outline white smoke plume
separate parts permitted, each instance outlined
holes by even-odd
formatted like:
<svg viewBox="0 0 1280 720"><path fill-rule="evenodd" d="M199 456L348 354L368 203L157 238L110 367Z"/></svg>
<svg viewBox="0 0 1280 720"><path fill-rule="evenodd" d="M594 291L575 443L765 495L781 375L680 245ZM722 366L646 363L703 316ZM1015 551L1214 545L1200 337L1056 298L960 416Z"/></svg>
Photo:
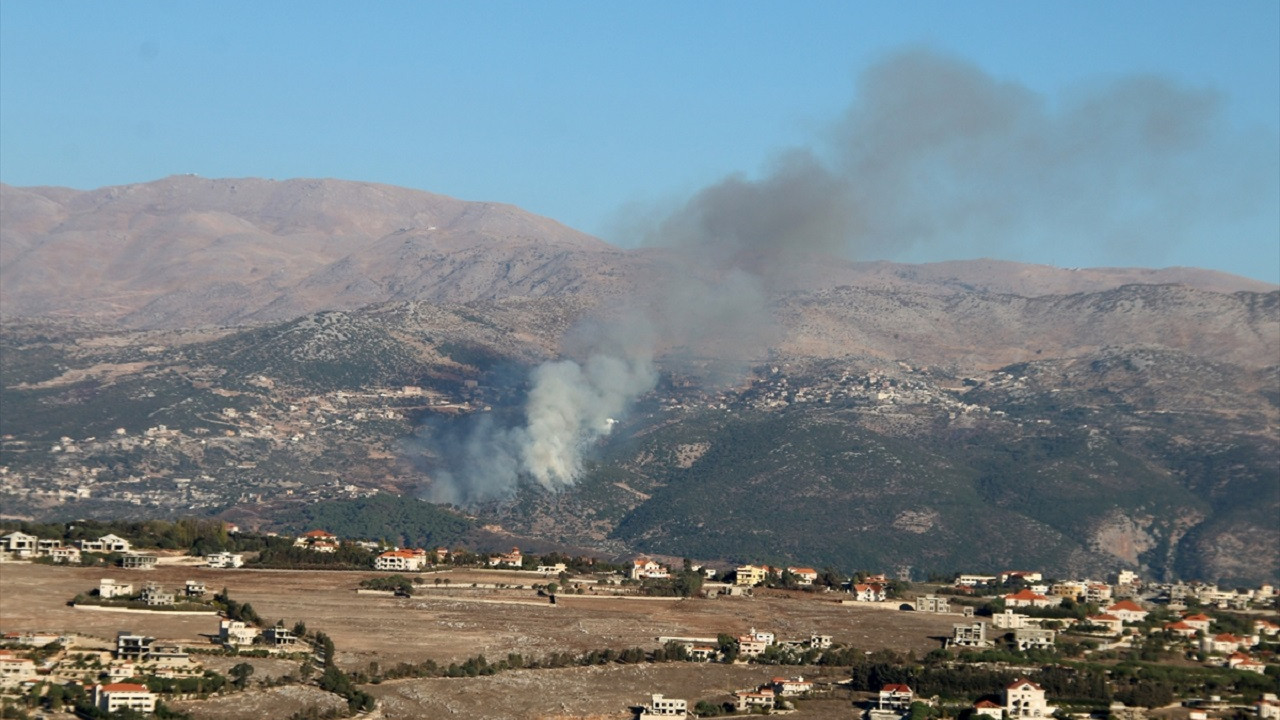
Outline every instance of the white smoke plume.
<svg viewBox="0 0 1280 720"><path fill-rule="evenodd" d="M534 370L532 377L533 385L526 402L526 424L521 452L522 468L543 488L554 492L573 484L582 472L582 448L611 433L614 424L635 398L654 387L657 377L647 350L636 356L592 355L582 364L569 360L545 363Z"/></svg>
<svg viewBox="0 0 1280 720"><path fill-rule="evenodd" d="M544 362L529 374L529 387L519 418L505 424L487 412L459 428L426 427L422 433L431 444L439 460L426 495L432 501L466 505L508 497L524 478L553 493L573 485L582 472L584 452L593 444L609 434L637 397L653 388L658 378L651 353L655 343L648 320L628 314L607 325L594 323L580 327L570 341L584 348L582 361L566 359Z"/></svg>

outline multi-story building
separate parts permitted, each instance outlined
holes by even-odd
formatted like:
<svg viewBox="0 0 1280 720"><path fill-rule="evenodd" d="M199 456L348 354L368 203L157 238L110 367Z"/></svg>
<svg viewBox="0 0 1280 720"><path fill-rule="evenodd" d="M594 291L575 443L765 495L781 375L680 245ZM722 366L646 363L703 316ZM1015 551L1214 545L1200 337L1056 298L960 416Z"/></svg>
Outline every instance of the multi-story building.
<svg viewBox="0 0 1280 720"><path fill-rule="evenodd" d="M749 587L755 586L764 582L771 568L767 566L761 566L747 565L736 568L735 577L735 585Z"/></svg>
<svg viewBox="0 0 1280 720"><path fill-rule="evenodd" d="M211 568L240 568L243 564L243 555L238 554L234 554L225 551L211 554L205 556L207 566Z"/></svg>
<svg viewBox="0 0 1280 720"><path fill-rule="evenodd" d="M986 624L982 622L977 622L970 624L961 623L953 625L953 637L948 641L948 645L954 647L973 647L977 648L990 647L991 643L986 637Z"/></svg>
<svg viewBox="0 0 1280 720"><path fill-rule="evenodd" d="M225 619L220 621L219 634L219 640L225 645L232 647L247 645L252 645L259 634L259 630L240 621Z"/></svg>
<svg viewBox="0 0 1280 720"><path fill-rule="evenodd" d="M1034 682L1024 679L1018 679L1006 686L1004 710L1007 718L1042 718L1051 716L1057 707L1047 705L1043 688Z"/></svg>
<svg viewBox="0 0 1280 720"><path fill-rule="evenodd" d="M20 558L25 558L35 556L38 540L36 536L18 531L0 537L0 550Z"/></svg>
<svg viewBox="0 0 1280 720"><path fill-rule="evenodd" d="M949 600L945 597L933 595L924 595L916 599L915 606L916 610L921 612L942 613L950 613Z"/></svg>
<svg viewBox="0 0 1280 720"><path fill-rule="evenodd" d="M151 652L155 641L154 637L136 634L126 630L117 632L117 641L115 657L120 660L146 661L151 659Z"/></svg>
<svg viewBox="0 0 1280 720"><path fill-rule="evenodd" d="M1027 627L1014 630L1014 643L1017 649L1024 651L1030 649L1049 649L1053 648L1056 634L1054 630Z"/></svg>
<svg viewBox="0 0 1280 720"><path fill-rule="evenodd" d="M133 594L133 585L130 583L119 583L110 578L104 578L100 580L99 591L100 598L109 599L119 597L126 597Z"/></svg>
<svg viewBox="0 0 1280 720"><path fill-rule="evenodd" d="M277 647L283 647L292 646L297 644L297 637L292 631L281 626L277 625L265 629L262 634L264 639L267 644Z"/></svg>
<svg viewBox="0 0 1280 720"><path fill-rule="evenodd" d="M375 559L375 569L393 571L404 571L415 572L419 571L426 565L427 559L425 551L404 549L388 551L381 554Z"/></svg>
<svg viewBox="0 0 1280 720"><path fill-rule="evenodd" d="M688 705L685 699L667 698L660 694L653 694L649 703L642 706L639 718L660 717L667 717L684 718L688 717Z"/></svg>
<svg viewBox="0 0 1280 720"><path fill-rule="evenodd" d="M176 598L175 593L164 591L157 583L148 583L144 588L139 598L147 605L151 606L174 605Z"/></svg>
<svg viewBox="0 0 1280 720"><path fill-rule="evenodd" d="M102 710L110 713L126 709L144 713L153 713L156 708L157 696L142 685L130 683L114 683L105 685L95 685L93 691L93 701L95 706Z"/></svg>
<svg viewBox="0 0 1280 720"><path fill-rule="evenodd" d="M156 555L137 553L128 553L120 557L120 567L128 569L154 569L158 562L158 558Z"/></svg>

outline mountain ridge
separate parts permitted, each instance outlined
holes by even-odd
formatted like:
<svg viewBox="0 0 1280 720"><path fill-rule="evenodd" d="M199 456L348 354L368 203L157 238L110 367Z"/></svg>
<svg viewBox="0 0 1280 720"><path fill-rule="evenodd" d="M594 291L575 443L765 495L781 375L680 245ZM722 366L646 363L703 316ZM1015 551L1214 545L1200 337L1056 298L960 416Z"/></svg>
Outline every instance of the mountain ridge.
<svg viewBox="0 0 1280 720"><path fill-rule="evenodd" d="M4 316L78 316L139 328L271 322L321 310L351 310L374 302L416 300L451 302L575 294L606 300L628 295L662 273L662 265L688 262L665 248L623 249L510 205L471 202L393 186L337 180L210 179L174 175L157 181L85 191L0 185L0 303ZM1087 292L1131 283L1178 284L1220 292L1273 290L1277 286L1212 270L1111 268L1071 270L993 260L950 261L920 265L824 259L800 263L777 291L812 291L846 286L899 288L935 294L986 292L1030 295Z"/></svg>

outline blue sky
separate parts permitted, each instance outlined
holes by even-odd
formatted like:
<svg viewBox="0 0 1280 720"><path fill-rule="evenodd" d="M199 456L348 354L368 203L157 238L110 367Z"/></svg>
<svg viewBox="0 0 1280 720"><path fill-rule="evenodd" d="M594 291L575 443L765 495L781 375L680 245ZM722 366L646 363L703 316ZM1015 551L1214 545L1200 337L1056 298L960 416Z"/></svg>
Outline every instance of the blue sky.
<svg viewBox="0 0 1280 720"><path fill-rule="evenodd" d="M1058 228L1052 240L1007 240L993 246L939 240L897 248L883 242L853 254L860 259L940 260L984 254L1061 265L1195 265L1280 282L1280 6L1273 0L1202 2L599 3L289 2L58 2L7 0L0 4L0 180L10 184L86 188L145 181L188 171L210 177L331 177L407 186L467 199L512 203L622 244L632 241L629 218L677 206L700 189L736 172L757 178L788 147L821 148L858 94L865 71L898 52L922 49L970 64L996 81L1019 86L1050 111L1091 89L1134 76L1157 76L1180 89L1216 97L1205 176L1234 175L1237 164L1249 166L1233 186L1195 177L1199 201L1177 208L1179 233L1162 226L1127 247L1087 237L1063 243L1070 230ZM1167 196L1134 202L1136 217L1162 212ZM1242 198L1238 187L1246 181L1260 193Z"/></svg>

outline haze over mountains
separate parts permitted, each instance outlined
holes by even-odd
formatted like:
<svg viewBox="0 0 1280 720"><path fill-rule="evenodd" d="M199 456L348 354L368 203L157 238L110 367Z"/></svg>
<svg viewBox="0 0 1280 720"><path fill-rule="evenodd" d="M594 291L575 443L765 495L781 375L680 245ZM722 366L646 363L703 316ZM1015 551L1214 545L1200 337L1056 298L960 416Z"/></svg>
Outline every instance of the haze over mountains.
<svg viewBox="0 0 1280 720"><path fill-rule="evenodd" d="M610 548L727 559L876 564L910 573L948 569L965 556L990 564L1033 562L1064 570L1099 572L1115 561L1155 573L1250 579L1280 575L1280 472L1276 432L1280 410L1280 290L1264 282L1199 269L1062 269L988 260L917 265L790 257L778 273L769 254L721 267L667 246L625 250L508 205L467 202L402 188L334 180L207 179L182 175L150 183L87 191L0 186L0 311L11 329L5 403L129 424L111 405L136 401L162 416L188 396L204 409L168 421L217 430L205 417L223 397L281 407L280 397L415 384L465 399L464 378L478 383L497 423L517 413L529 386L509 374L566 355L583 363L625 340L648 337L639 353L624 354L642 380L621 402L617 430L565 436L585 468L555 495L532 491L515 472L513 484L460 490L486 518L522 535ZM415 445L412 426L383 427L375 445L411 456L403 467L375 461L361 483L406 490L439 488L445 454L434 420L425 416ZM290 459L296 450L267 443L261 449L278 473L309 477L319 455ZM79 433L8 418L4 433L23 442ZM178 378L172 403L143 399L157 378ZM54 469L33 453L12 464L37 478ZM229 472L210 458L210 482L231 482ZM196 341L169 331L213 326ZM761 497L771 497L769 512L751 513ZM573 413L600 398L570 402ZM244 479L265 485L294 478Z"/></svg>

